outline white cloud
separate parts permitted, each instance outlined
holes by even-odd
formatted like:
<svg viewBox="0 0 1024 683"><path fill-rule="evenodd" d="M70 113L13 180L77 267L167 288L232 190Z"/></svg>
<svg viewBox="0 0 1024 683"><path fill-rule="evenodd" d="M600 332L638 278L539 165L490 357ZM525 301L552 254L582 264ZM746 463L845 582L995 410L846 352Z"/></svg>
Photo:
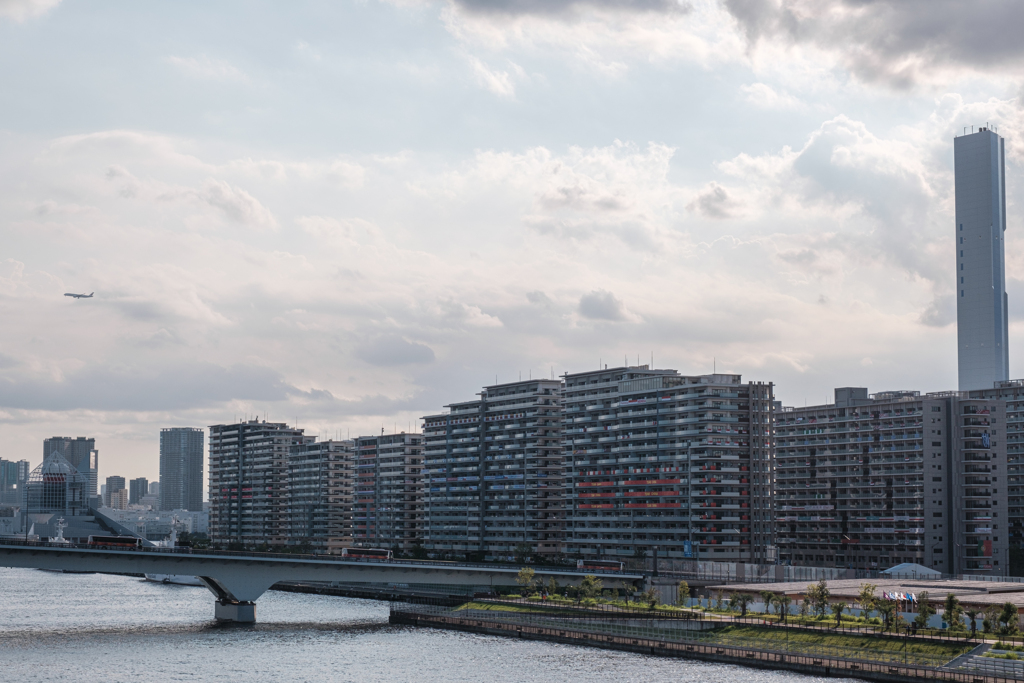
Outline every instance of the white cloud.
<svg viewBox="0 0 1024 683"><path fill-rule="evenodd" d="M789 110L801 108L802 104L798 99L786 93L780 93L765 83L756 83L741 86L740 91L748 103L758 108L778 110Z"/></svg>
<svg viewBox="0 0 1024 683"><path fill-rule="evenodd" d="M496 95L505 99L515 99L515 81L522 79L524 75L522 69L511 62L512 71L500 71L489 67L478 58L471 55L467 57L476 82L482 87Z"/></svg>
<svg viewBox="0 0 1024 683"><path fill-rule="evenodd" d="M7 17L19 22L44 14L55 7L60 4L61 0L0 0L0 17Z"/></svg>

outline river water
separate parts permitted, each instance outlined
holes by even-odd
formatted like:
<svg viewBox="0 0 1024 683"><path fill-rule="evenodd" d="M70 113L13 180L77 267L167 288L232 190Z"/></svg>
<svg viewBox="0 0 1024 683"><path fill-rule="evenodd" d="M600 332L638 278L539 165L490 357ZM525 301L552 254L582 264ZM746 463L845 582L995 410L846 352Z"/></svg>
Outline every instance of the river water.
<svg viewBox="0 0 1024 683"><path fill-rule="evenodd" d="M65 574L0 567L0 682L21 683L63 681L78 683L164 682L168 681L270 683L331 681L445 683L453 682L650 683L693 681L701 683L811 683L825 680L795 674L655 657L574 646L388 625L388 603L324 596L268 592L257 602L257 625L217 625L213 620L213 596L204 588L154 584L135 578L87 574Z"/></svg>

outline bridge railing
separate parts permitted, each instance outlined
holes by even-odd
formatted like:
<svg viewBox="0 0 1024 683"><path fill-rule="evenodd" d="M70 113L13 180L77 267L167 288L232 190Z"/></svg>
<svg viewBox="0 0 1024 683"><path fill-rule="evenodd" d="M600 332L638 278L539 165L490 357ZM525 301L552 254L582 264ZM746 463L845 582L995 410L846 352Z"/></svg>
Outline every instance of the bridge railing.
<svg viewBox="0 0 1024 683"><path fill-rule="evenodd" d="M264 559L295 560L356 564L405 565L448 568L474 568L498 570L518 570L527 565L538 574L557 572L597 575L612 577L635 578L640 574L618 571L611 571L592 569L580 570L570 565L547 565L495 563L482 563L429 560L362 558L325 554L310 554L198 549L187 547L152 547L130 548L95 544L65 543L11 539L0 539L0 547L10 546L36 548L97 550L149 554L185 554L231 558L248 557Z"/></svg>

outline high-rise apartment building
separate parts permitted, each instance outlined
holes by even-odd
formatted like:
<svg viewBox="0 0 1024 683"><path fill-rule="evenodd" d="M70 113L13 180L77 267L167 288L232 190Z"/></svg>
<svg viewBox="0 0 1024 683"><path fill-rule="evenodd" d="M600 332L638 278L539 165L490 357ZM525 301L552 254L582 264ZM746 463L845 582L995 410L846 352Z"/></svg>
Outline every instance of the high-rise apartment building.
<svg viewBox="0 0 1024 683"><path fill-rule="evenodd" d="M999 399L1006 402L1005 438L1007 451L1007 461L1009 533L1011 546L1017 548L1024 547L1024 470L1024 393L1024 380L1017 379L998 383L993 388L968 392L972 398Z"/></svg>
<svg viewBox="0 0 1024 683"><path fill-rule="evenodd" d="M159 481L149 482L149 495L158 497L160 493L160 485Z"/></svg>
<svg viewBox="0 0 1024 683"><path fill-rule="evenodd" d="M1004 165L1004 140L990 129L982 128L976 133L954 138L956 274L959 390L990 389L996 382L1008 380L1008 309L1005 282L1004 236L1006 225L1006 211Z"/></svg>
<svg viewBox="0 0 1024 683"><path fill-rule="evenodd" d="M159 490L161 510L172 510L179 509L193 511L203 511L204 434L201 428L164 428L160 434L160 483Z"/></svg>
<svg viewBox="0 0 1024 683"><path fill-rule="evenodd" d="M421 544L422 489L420 473L422 468L424 440L422 435L402 432L397 434L359 437L355 441L356 455L353 510L353 539L356 544L368 547L383 547L407 550Z"/></svg>
<svg viewBox="0 0 1024 683"><path fill-rule="evenodd" d="M555 554L563 551L565 512L563 493L564 467L561 451L561 383L557 380L530 380L484 387L478 400L449 404L447 413L424 417L423 489L423 547L435 555L471 553L492 557L506 557L516 554Z"/></svg>
<svg viewBox="0 0 1024 683"><path fill-rule="evenodd" d="M140 504L141 499L148 495L148 488L149 484L148 479L143 477L134 479L129 482L129 504L133 505Z"/></svg>
<svg viewBox="0 0 1024 683"><path fill-rule="evenodd" d="M87 499L98 496L98 451L95 447L95 439L84 437L52 437L44 440L43 453L44 460L54 452L61 454L76 471L87 479L86 492Z"/></svg>
<svg viewBox="0 0 1024 683"><path fill-rule="evenodd" d="M289 470L289 454L292 447L305 443L302 430L284 424L251 420L232 424L209 426L209 472L210 538L215 545L240 544L246 547L262 545L286 545L289 540L289 522L287 493ZM166 495L166 483L162 482L161 495Z"/></svg>
<svg viewBox="0 0 1024 683"><path fill-rule="evenodd" d="M307 545L319 552L334 553L352 545L353 499L355 460L354 444L351 440L318 442L312 437L303 437L300 443L291 445L288 456L287 500L288 526L288 545Z"/></svg>
<svg viewBox="0 0 1024 683"><path fill-rule="evenodd" d="M922 395L912 391L883 392L869 396L865 388L836 389L835 404L784 409L776 415L775 507L780 561L794 565L884 569L907 561L946 573L1005 573L1010 532L1005 401L953 392Z"/></svg>
<svg viewBox="0 0 1024 683"><path fill-rule="evenodd" d="M564 375L564 442L569 498L569 525L565 544L567 553L609 558L650 557L688 558L715 561L764 563L773 559L772 468L774 400L772 383L742 382L740 375L722 374L683 376L672 370L654 370L644 365Z"/></svg>

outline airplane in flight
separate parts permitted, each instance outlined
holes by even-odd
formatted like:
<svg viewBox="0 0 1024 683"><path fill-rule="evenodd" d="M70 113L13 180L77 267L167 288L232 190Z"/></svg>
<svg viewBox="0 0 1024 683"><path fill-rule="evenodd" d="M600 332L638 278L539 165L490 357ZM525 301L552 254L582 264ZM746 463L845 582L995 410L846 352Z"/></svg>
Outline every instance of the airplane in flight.
<svg viewBox="0 0 1024 683"><path fill-rule="evenodd" d="M71 297L76 299L91 298L93 297L94 292L87 294L65 293L64 296Z"/></svg>

